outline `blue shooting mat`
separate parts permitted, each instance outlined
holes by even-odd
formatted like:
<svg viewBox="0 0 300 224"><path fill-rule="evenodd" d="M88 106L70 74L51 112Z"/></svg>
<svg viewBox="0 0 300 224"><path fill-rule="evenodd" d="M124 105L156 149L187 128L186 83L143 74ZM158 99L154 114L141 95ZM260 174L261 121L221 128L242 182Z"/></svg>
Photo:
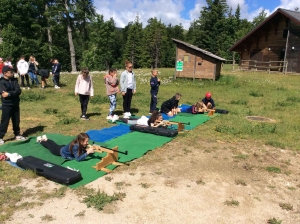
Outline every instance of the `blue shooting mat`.
<svg viewBox="0 0 300 224"><path fill-rule="evenodd" d="M120 124L122 125L111 126L113 127L106 128L99 130L90 130L86 132L90 137L90 140L97 142L104 142L110 140L128 133L131 132L130 127L130 126Z"/></svg>

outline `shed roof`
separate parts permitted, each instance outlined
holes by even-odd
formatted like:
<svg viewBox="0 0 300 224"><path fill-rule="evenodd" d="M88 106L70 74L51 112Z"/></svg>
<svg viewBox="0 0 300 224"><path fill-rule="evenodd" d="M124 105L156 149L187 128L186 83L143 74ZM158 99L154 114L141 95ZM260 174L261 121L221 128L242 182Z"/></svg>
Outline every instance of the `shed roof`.
<svg viewBox="0 0 300 224"><path fill-rule="evenodd" d="M172 38L172 39L175 43L179 43L186 46L187 47L195 50L204 54L208 56L216 59L222 61L226 61L226 59L225 59L213 54L213 53L207 51L197 47L193 45L183 41Z"/></svg>
<svg viewBox="0 0 300 224"><path fill-rule="evenodd" d="M257 30L263 26L273 18L277 15L280 14L284 15L285 16L295 22L300 24L300 12L293 11L285 9L279 8L267 18L261 23L252 30L242 38L233 45L229 50L231 51L233 50L240 44L250 36L256 32Z"/></svg>

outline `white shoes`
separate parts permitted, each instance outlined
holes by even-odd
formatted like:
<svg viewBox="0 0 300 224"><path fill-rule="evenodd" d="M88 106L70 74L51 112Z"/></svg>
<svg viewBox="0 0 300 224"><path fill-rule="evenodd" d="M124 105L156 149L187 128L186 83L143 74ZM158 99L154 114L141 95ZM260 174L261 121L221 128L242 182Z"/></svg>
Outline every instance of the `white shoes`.
<svg viewBox="0 0 300 224"><path fill-rule="evenodd" d="M109 115L105 118L108 120L111 120L113 122L117 121L119 118L119 116L115 114L116 115L111 116L113 115Z"/></svg>
<svg viewBox="0 0 300 224"><path fill-rule="evenodd" d="M119 116L115 114L112 118L111 121L114 122L118 120L119 120Z"/></svg>
<svg viewBox="0 0 300 224"><path fill-rule="evenodd" d="M125 112L123 117L128 119L129 118L131 117L131 113L129 112Z"/></svg>
<svg viewBox="0 0 300 224"><path fill-rule="evenodd" d="M60 89L60 87L56 85L55 86L54 88L56 89Z"/></svg>
<svg viewBox="0 0 300 224"><path fill-rule="evenodd" d="M48 139L46 135L42 135L44 136L38 136L36 140L37 143L40 143L42 141L47 141Z"/></svg>
<svg viewBox="0 0 300 224"><path fill-rule="evenodd" d="M113 118L113 116L111 115L109 115L105 118L108 120L112 120Z"/></svg>

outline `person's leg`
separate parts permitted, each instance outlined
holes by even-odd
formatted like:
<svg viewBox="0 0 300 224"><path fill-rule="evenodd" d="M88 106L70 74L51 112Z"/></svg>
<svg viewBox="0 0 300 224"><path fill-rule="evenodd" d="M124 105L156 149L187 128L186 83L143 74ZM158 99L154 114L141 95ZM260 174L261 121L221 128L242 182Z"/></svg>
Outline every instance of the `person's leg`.
<svg viewBox="0 0 300 224"><path fill-rule="evenodd" d="M132 89L127 89L127 91L125 95L128 95L126 96L127 98L127 106L126 104L127 110L126 108L127 111L125 112L130 112L131 106L131 102L133 93Z"/></svg>
<svg viewBox="0 0 300 224"><path fill-rule="evenodd" d="M112 94L114 95L110 95L108 96L110 101L109 115L112 115L114 110L116 109L116 94Z"/></svg>
<svg viewBox="0 0 300 224"><path fill-rule="evenodd" d="M27 74L25 74L25 78L27 86L28 87L30 87L29 79L29 75Z"/></svg>
<svg viewBox="0 0 300 224"><path fill-rule="evenodd" d="M52 78L52 80L55 86L58 86L56 82L55 75L53 75Z"/></svg>
<svg viewBox="0 0 300 224"><path fill-rule="evenodd" d="M60 75L55 75L57 84L59 87L60 83Z"/></svg>
<svg viewBox="0 0 300 224"><path fill-rule="evenodd" d="M150 108L150 112L152 112L156 110L157 102L157 95L155 94L151 94L151 99Z"/></svg>
<svg viewBox="0 0 300 224"><path fill-rule="evenodd" d="M88 103L89 101L89 95L82 95L83 97L82 112L82 114L86 116Z"/></svg>
<svg viewBox="0 0 300 224"><path fill-rule="evenodd" d="M39 79L38 81L38 76L35 74L33 74L35 82L36 82L36 85L40 84Z"/></svg>
<svg viewBox="0 0 300 224"><path fill-rule="evenodd" d="M126 112L127 109L127 105L126 107L127 103L127 101L126 92L124 96L123 94L123 112L126 113L127 111Z"/></svg>
<svg viewBox="0 0 300 224"><path fill-rule="evenodd" d="M4 137L6 133L8 128L9 122L11 115L10 116L11 112L11 106L8 106L2 105L2 111L0 127L0 139L4 139L2 138Z"/></svg>
<svg viewBox="0 0 300 224"><path fill-rule="evenodd" d="M81 117L83 114L84 107L83 109L84 105L83 107L84 101L83 95L79 94L77 95L79 95L79 99L81 107Z"/></svg>
<svg viewBox="0 0 300 224"><path fill-rule="evenodd" d="M21 87L25 87L24 78L25 78L24 75L21 75Z"/></svg>
<svg viewBox="0 0 300 224"><path fill-rule="evenodd" d="M12 121L13 128L14 134L15 136L19 136L20 134L20 107L18 106L13 106L12 109L11 113Z"/></svg>
<svg viewBox="0 0 300 224"><path fill-rule="evenodd" d="M52 140L48 139L49 140L43 141L40 142L42 146L43 145L46 148L53 154L59 156L60 156L60 151L62 147L63 146L59 145Z"/></svg>
<svg viewBox="0 0 300 224"><path fill-rule="evenodd" d="M32 85L34 85L34 76L32 75L35 75L31 72L27 73L29 74L31 81Z"/></svg>

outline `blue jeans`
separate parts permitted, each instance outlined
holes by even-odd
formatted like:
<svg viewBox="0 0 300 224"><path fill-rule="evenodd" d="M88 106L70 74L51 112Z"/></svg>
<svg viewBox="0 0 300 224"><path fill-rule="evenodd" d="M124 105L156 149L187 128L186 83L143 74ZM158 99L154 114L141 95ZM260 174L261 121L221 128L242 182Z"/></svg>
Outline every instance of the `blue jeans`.
<svg viewBox="0 0 300 224"><path fill-rule="evenodd" d="M36 84L40 84L39 80L38 79L37 75L32 72L28 72L29 75L32 82L32 84L33 86L34 82L36 82Z"/></svg>
<svg viewBox="0 0 300 224"><path fill-rule="evenodd" d="M116 109L116 94L111 95L107 96L109 97L110 103L109 115L112 115L114 110Z"/></svg>

